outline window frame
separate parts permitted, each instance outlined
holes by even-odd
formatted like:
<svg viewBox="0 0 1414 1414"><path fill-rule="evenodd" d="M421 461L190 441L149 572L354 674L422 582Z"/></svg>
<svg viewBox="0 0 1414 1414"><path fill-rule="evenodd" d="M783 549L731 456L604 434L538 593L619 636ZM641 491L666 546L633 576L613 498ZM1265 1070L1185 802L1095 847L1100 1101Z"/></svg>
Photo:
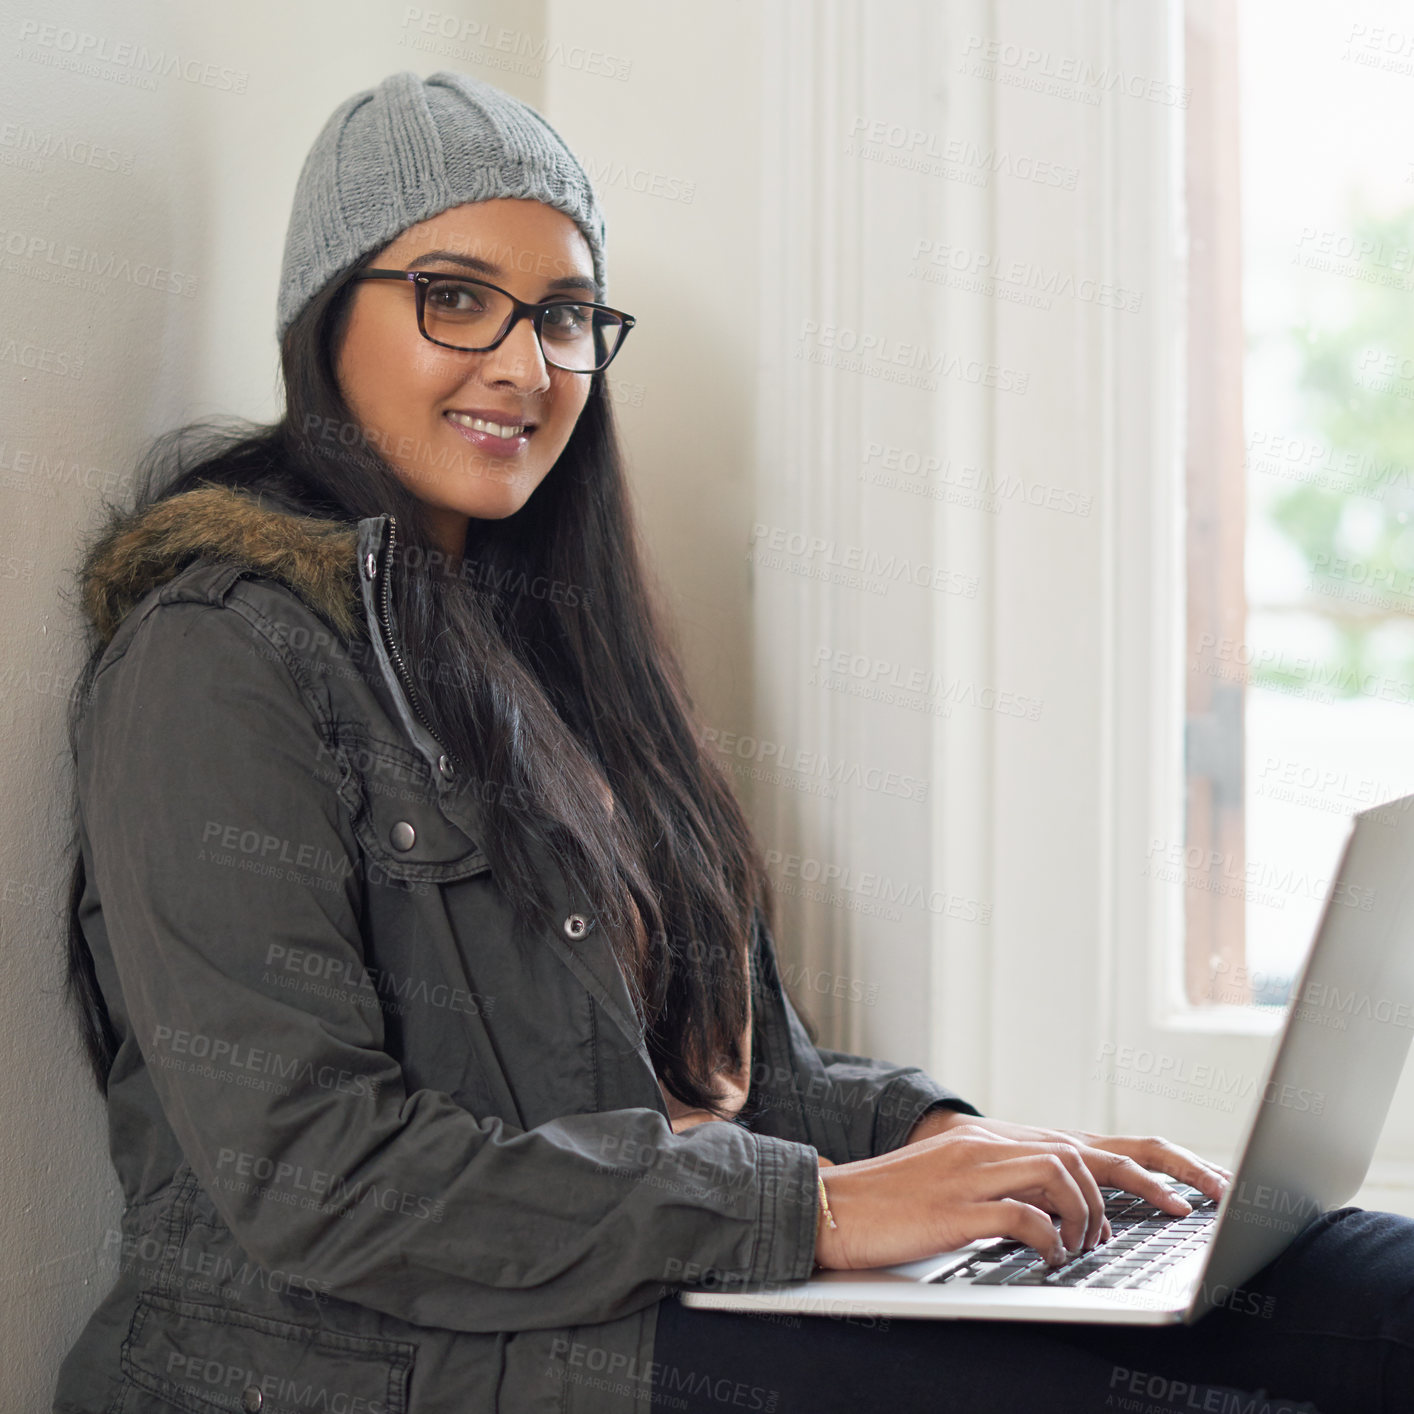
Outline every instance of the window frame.
<svg viewBox="0 0 1414 1414"><path fill-rule="evenodd" d="M1219 644L1246 640L1247 603L1245 586L1246 484L1243 402L1244 342L1240 162L1240 108L1237 10L1231 0L1183 0L1183 82L1190 98L1182 119L1187 308L1185 324L1184 475L1186 650L1184 889L1184 994L1190 1005L1249 1005L1253 997L1246 970L1246 904L1244 892L1229 885L1243 876L1246 859L1245 742L1246 684L1241 670L1214 651Z"/></svg>

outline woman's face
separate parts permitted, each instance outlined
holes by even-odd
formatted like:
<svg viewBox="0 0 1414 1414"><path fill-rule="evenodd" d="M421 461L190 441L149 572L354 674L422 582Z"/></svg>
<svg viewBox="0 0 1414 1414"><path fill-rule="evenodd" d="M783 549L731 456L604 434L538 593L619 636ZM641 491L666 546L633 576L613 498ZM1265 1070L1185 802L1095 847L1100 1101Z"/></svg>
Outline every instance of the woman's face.
<svg viewBox="0 0 1414 1414"><path fill-rule="evenodd" d="M547 366L529 319L520 319L499 347L481 353L433 345L418 332L413 282L367 279L353 284L346 327L335 357L336 376L345 399L364 434L414 495L428 506L439 543L455 561L461 556L468 517L503 518L520 509L557 461L587 400L592 376ZM575 223L563 212L534 200L498 199L456 206L403 232L369 261L373 267L465 275L495 284L527 302L596 298L590 247ZM483 421L523 429L507 439L486 431Z"/></svg>

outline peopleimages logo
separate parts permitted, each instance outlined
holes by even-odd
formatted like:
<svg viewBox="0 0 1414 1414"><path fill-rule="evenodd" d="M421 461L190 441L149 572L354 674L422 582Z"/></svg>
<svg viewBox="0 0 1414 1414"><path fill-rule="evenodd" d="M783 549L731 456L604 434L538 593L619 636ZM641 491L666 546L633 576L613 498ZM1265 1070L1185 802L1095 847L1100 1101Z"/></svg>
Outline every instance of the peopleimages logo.
<svg viewBox="0 0 1414 1414"><path fill-rule="evenodd" d="M879 331L867 331L809 319L802 321L794 356L814 363L936 392L939 376L1024 396L1029 384L1029 372L1010 368L954 351L898 339Z"/></svg>
<svg viewBox="0 0 1414 1414"><path fill-rule="evenodd" d="M158 48L150 49L141 42L122 40L114 42L110 38L74 28L30 20L20 24L19 39L39 48L35 51L20 50L23 57L148 89L157 87L152 76L171 77L210 88L241 94L247 91L249 71L222 66Z"/></svg>
<svg viewBox="0 0 1414 1414"><path fill-rule="evenodd" d="M913 246L911 274L932 281L1050 309L1055 298L1066 297L1107 308L1135 312L1142 308L1143 292L1117 284L1046 267L1021 257L1007 258L997 254L918 237Z"/></svg>
<svg viewBox="0 0 1414 1414"><path fill-rule="evenodd" d="M967 37L960 71L1061 97L1097 104L1102 95L1117 93L1167 106L1187 108L1192 94L1191 88L1106 64L1099 64L1080 56L1061 54L1040 47L974 34Z"/></svg>
<svg viewBox="0 0 1414 1414"><path fill-rule="evenodd" d="M922 453L912 448L868 442L858 476L870 484L890 489L903 490L996 514L1009 502L1088 518L1091 512L1094 496L1014 474L1000 474L944 456Z"/></svg>
<svg viewBox="0 0 1414 1414"><path fill-rule="evenodd" d="M1102 1043L1093 1077L1109 1083L1232 1112L1237 1101L1245 1102L1258 1092L1263 1103L1317 1115L1325 1113L1325 1093L1268 1079L1259 1089L1256 1076L1206 1062L1194 1064L1183 1056L1107 1041Z"/></svg>
<svg viewBox="0 0 1414 1414"><path fill-rule="evenodd" d="M771 766L775 771L817 778L833 787L846 784L920 802L925 800L928 787L927 780L874 765L869 765L805 748L792 748L771 740L708 727L699 738L699 744L710 748L730 767L737 761Z"/></svg>
<svg viewBox="0 0 1414 1414"><path fill-rule="evenodd" d="M972 922L989 923L992 910L991 903L960 895L940 887L926 886L913 881L895 879L889 874L821 860L768 848L763 855L764 862L778 889L789 892L781 882L798 880L808 884L818 883L825 892L878 900L887 905L904 905Z"/></svg>
<svg viewBox="0 0 1414 1414"><path fill-rule="evenodd" d="M891 121L855 116L850 126L844 155L880 160L885 164L961 180L970 185L986 186L991 174L995 173L1046 186L1075 190L1079 175L1079 170L1005 148L985 147L959 137L944 140L939 133Z"/></svg>
<svg viewBox="0 0 1414 1414"><path fill-rule="evenodd" d="M197 276L172 270L153 261L136 260L112 250L100 251L70 244L62 245L56 239L41 232L0 229L0 249L4 255L27 263L6 265L10 272L60 285L78 283L95 294L107 290L102 281L125 281L131 285L177 296L194 297L196 289Z"/></svg>
<svg viewBox="0 0 1414 1414"><path fill-rule="evenodd" d="M771 567L786 567L783 557L820 570L838 570L853 578L849 586L865 588L872 592L887 593L890 584L902 581L938 592L976 598L980 580L974 575L955 569L859 545L842 545L837 541L759 522L753 524L748 560Z"/></svg>
<svg viewBox="0 0 1414 1414"><path fill-rule="evenodd" d="M1325 901L1329 889L1331 902L1368 912L1374 908L1375 888L1341 880L1331 886L1333 876L1314 873L1283 860L1276 863L1240 858L1231 851L1224 852L1155 838L1149 842L1148 863L1157 878L1177 882L1186 877L1193 886L1204 887L1209 880L1223 881L1240 886L1269 890L1273 900L1299 896L1316 901Z"/></svg>

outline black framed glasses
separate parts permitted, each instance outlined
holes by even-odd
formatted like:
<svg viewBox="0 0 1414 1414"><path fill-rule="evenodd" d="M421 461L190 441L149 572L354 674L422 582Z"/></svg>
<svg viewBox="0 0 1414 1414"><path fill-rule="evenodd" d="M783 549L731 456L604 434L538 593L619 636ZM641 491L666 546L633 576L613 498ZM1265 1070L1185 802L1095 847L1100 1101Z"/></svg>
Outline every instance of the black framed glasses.
<svg viewBox="0 0 1414 1414"><path fill-rule="evenodd" d="M532 304L520 300L505 290L479 279L418 271L367 269L357 272L352 279L396 279L413 283L420 334L435 345L463 351L484 352L498 347L521 318L530 319L546 363L568 372L593 373L606 367L619 350L636 319L625 312L594 302L556 300Z"/></svg>

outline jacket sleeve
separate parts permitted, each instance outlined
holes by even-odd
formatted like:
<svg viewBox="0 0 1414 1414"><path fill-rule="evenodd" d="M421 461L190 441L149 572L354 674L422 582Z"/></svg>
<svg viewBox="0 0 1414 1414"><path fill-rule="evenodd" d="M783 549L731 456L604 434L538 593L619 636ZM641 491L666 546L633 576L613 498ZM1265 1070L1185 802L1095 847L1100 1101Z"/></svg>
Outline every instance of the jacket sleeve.
<svg viewBox="0 0 1414 1414"><path fill-rule="evenodd" d="M298 663L240 607L172 601L149 611L122 653L98 672L77 740L81 825L127 1020L165 1117L200 1183L246 1256L264 1268L293 1271L328 1294L427 1326L486 1333L610 1320L661 1299L667 1283L770 1283L800 1279L814 1268L817 1157L810 1145L716 1122L674 1135L662 1113L645 1107L565 1116L528 1130L466 1110L440 1090L407 1090L402 1069L384 1047L384 1017L364 968L357 844L346 808L319 763L329 725L318 687L297 682ZM343 983L286 989L270 962L301 949L303 975Z"/></svg>
<svg viewBox="0 0 1414 1414"><path fill-rule="evenodd" d="M752 1085L744 1122L755 1132L806 1142L837 1164L881 1155L901 1147L919 1116L938 1105L980 1116L979 1110L916 1066L902 1066L815 1045L781 982L771 932L758 909L753 952L754 1017Z"/></svg>

